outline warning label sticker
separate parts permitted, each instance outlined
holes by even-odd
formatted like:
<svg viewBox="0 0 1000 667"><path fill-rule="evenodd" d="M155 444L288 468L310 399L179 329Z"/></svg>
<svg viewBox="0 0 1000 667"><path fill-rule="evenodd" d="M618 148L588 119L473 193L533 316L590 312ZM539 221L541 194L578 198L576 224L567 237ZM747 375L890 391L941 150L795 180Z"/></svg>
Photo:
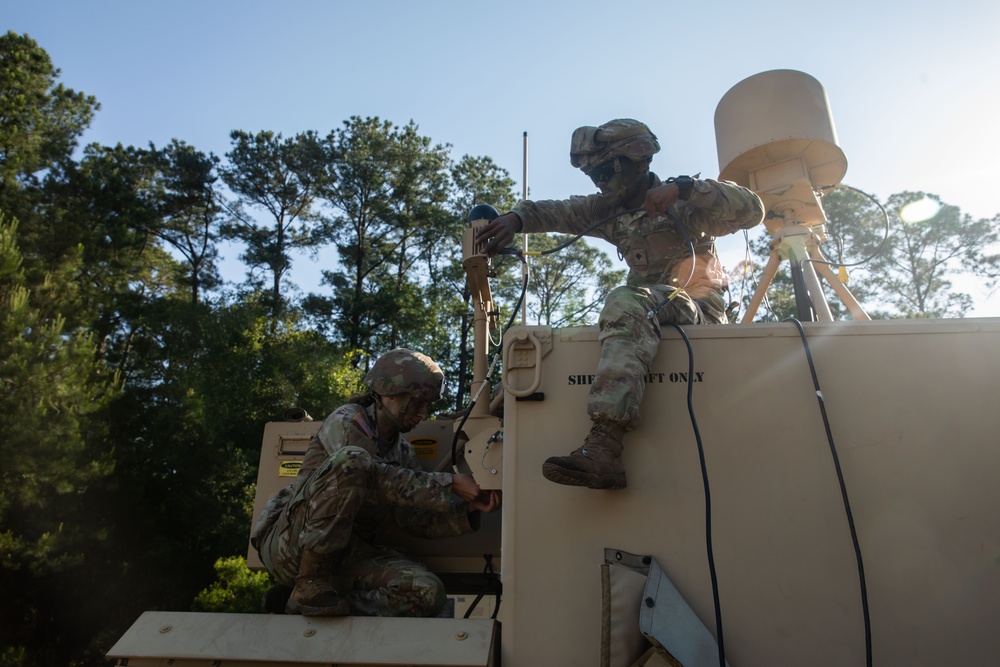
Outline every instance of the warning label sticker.
<svg viewBox="0 0 1000 667"><path fill-rule="evenodd" d="M278 473L279 477L296 477L302 464L302 460L289 460L287 461L283 461L279 463L279 469Z"/></svg>
<svg viewBox="0 0 1000 667"><path fill-rule="evenodd" d="M437 460L438 450L438 440L435 438L417 438L409 441L413 448L418 459L433 460Z"/></svg>

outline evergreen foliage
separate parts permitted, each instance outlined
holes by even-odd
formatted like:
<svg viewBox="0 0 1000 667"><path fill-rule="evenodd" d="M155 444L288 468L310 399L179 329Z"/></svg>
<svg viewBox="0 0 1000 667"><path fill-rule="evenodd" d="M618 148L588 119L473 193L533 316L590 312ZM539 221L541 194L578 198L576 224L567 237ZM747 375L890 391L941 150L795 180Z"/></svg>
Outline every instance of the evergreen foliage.
<svg viewBox="0 0 1000 667"><path fill-rule="evenodd" d="M247 566L246 560L241 556L232 556L227 558L220 558L215 562L214 567L217 577L216 581L208 588L198 593L193 604L193 610L198 611L238 613L259 613L261 609L261 602L266 591L271 585L270 576L265 572L253 572Z"/></svg>

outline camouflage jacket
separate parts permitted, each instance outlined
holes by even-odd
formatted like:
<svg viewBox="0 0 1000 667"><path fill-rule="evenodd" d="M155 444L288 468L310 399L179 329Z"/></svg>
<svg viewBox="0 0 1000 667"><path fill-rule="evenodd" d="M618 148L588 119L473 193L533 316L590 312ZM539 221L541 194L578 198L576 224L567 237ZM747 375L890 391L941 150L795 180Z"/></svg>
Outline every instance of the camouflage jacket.
<svg viewBox="0 0 1000 667"><path fill-rule="evenodd" d="M721 294L728 285L726 274L716 254L715 243L716 237L751 228L762 221L763 209L760 199L751 190L727 181L696 179L689 199L672 204L665 216L649 216L643 211L622 215L611 219L586 234L611 242L630 269L627 282L631 285L658 284L680 286L693 298L702 298L712 293ZM621 207L610 207L602 194L575 196L565 200L522 201L514 210L522 220L524 233L549 232L579 234L599 221L621 211ZM664 183L654 174L650 173L651 189ZM695 248L694 266L688 244L688 237Z"/></svg>
<svg viewBox="0 0 1000 667"><path fill-rule="evenodd" d="M356 516L353 531L356 536L369 543L374 543L380 532L393 522L406 532L419 537L435 538L461 535L479 529L480 512L469 513L467 503L453 496L451 492L452 477L451 473L432 473L421 470L412 446L400 435L391 446L380 448L376 442L374 406L366 408L356 404L345 404L327 417L311 440L295 481L272 498L258 522L257 532L262 536L283 510L292 511L297 503L309 500L303 494L307 479L333 454L345 447L360 447L370 454L378 468L380 488L373 491Z"/></svg>

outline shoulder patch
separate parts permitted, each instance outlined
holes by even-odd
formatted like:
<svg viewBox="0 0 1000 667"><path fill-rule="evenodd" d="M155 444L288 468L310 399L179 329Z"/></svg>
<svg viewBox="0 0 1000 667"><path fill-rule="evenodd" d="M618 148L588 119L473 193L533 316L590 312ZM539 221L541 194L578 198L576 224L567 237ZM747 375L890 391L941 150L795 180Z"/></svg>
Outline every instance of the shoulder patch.
<svg viewBox="0 0 1000 667"><path fill-rule="evenodd" d="M372 429L368 423L363 412L358 412L353 419L353 420L366 435L370 438L374 438L374 433Z"/></svg>

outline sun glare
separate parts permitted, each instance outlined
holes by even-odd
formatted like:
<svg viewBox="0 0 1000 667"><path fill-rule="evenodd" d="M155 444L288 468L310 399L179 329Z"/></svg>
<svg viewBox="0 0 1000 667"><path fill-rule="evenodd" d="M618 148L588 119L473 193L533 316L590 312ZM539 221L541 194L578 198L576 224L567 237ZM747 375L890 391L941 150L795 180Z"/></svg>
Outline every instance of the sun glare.
<svg viewBox="0 0 1000 667"><path fill-rule="evenodd" d="M920 200L906 204L900 211L900 217L903 222L908 223L915 223L927 220L935 216L939 211L941 207L940 203L930 198L925 198Z"/></svg>

